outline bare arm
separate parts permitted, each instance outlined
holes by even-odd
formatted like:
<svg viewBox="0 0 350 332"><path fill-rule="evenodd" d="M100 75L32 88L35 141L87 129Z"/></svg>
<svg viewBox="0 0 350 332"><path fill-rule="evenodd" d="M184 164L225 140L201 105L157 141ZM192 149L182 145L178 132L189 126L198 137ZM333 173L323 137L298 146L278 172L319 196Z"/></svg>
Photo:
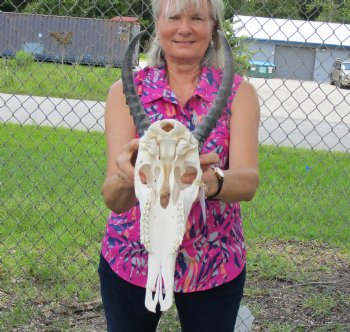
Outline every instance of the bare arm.
<svg viewBox="0 0 350 332"><path fill-rule="evenodd" d="M105 125L107 145L107 172L105 181L102 187L102 191L105 203L108 208L117 213L124 212L128 210L135 204L136 200L134 189L134 168L131 161L134 158L138 148L138 141L135 137L136 130L122 91L122 84L119 80L111 88L108 94L105 113Z"/></svg>
<svg viewBox="0 0 350 332"><path fill-rule="evenodd" d="M258 98L255 89L249 82L243 81L238 90L231 108L232 114L230 122L230 137L229 160L229 169L224 172L224 181L222 189L217 198L225 202L249 201L253 198L259 183L258 160L258 130L260 118L260 110ZM203 173L203 179L208 189L208 196L216 192L217 188L217 180L212 169Z"/></svg>

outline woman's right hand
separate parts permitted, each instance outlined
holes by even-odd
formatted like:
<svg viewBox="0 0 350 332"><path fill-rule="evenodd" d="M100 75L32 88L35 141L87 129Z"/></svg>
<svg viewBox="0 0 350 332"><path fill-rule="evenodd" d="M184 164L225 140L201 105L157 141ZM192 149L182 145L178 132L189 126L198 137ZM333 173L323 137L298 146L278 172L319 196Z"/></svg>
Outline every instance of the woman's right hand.
<svg viewBox="0 0 350 332"><path fill-rule="evenodd" d="M125 188L129 188L134 187L134 181L135 163L139 146L139 139L133 139L123 147L121 152L118 156L116 161L117 167L117 176L121 182L121 186Z"/></svg>

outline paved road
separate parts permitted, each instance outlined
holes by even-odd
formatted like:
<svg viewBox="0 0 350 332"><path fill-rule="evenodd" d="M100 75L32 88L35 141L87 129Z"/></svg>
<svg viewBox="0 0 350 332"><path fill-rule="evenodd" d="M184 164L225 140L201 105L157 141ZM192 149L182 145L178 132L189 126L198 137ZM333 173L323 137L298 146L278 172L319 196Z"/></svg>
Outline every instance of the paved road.
<svg viewBox="0 0 350 332"><path fill-rule="evenodd" d="M20 95L0 94L0 121L5 122L53 126L64 127L85 130L95 130L100 131L104 130L104 108L105 104L101 102L54 98L26 96Z"/></svg>
<svg viewBox="0 0 350 332"><path fill-rule="evenodd" d="M317 149L340 151L350 151L350 89L339 89L329 84L319 84L307 81L303 82L291 80L270 79L266 81L265 79L249 78L250 82L256 87L260 99L261 107L261 124L259 134L259 139L261 143L283 146L293 146Z"/></svg>
<svg viewBox="0 0 350 332"><path fill-rule="evenodd" d="M289 80L285 81L277 79L264 79L250 78L249 80L257 89L260 100L262 113L259 139L261 143L282 146L292 146L339 151L350 151L350 89L338 89L328 84L319 85L314 82L302 82ZM0 121L27 124L58 126L84 130L95 130L100 131L104 130L103 116L105 103L101 102L27 96L19 95L0 94Z"/></svg>

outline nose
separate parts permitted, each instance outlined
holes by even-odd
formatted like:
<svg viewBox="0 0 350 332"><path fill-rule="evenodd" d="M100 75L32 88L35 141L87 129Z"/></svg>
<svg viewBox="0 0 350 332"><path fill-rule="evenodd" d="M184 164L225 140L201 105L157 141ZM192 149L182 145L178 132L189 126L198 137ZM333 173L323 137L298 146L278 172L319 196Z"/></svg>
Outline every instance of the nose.
<svg viewBox="0 0 350 332"><path fill-rule="evenodd" d="M184 34L182 35L187 35L191 33L191 24L189 19L187 18L182 18L180 21L179 29L179 33Z"/></svg>

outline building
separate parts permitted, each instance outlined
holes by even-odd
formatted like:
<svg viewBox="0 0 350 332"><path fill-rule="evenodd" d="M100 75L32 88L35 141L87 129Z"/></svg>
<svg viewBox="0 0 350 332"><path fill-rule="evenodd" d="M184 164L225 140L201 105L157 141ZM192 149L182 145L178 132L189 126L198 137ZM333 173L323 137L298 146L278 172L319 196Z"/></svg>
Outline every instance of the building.
<svg viewBox="0 0 350 332"><path fill-rule="evenodd" d="M0 12L0 56L5 56L10 57L15 56L16 52L22 50L33 53L37 60L58 62L79 63L93 65L109 65L119 67L127 46L132 37L140 31L140 25L136 18L124 17L118 17L110 20L106 19L100 19L62 16ZM138 54L135 54L134 65L138 65Z"/></svg>
<svg viewBox="0 0 350 332"><path fill-rule="evenodd" d="M273 63L276 67L276 71L274 77L285 79L308 80L313 80L319 82L329 82L329 71L336 58L344 59L350 57L350 25L346 24L322 22L267 18L263 17L243 16L238 15L233 18L233 26L237 36L243 36L246 38L244 42L249 43L249 49L253 52L252 61L260 61Z"/></svg>

